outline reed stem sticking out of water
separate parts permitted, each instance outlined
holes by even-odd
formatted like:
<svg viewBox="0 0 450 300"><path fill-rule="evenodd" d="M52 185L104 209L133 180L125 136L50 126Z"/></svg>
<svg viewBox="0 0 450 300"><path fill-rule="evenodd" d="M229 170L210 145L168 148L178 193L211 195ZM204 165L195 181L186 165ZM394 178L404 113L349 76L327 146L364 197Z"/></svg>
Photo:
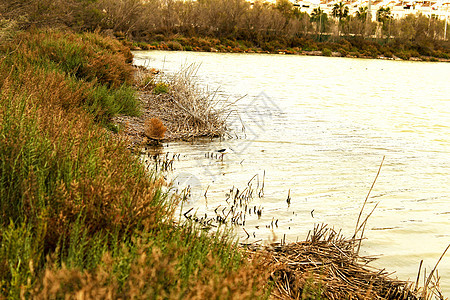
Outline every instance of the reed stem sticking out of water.
<svg viewBox="0 0 450 300"><path fill-rule="evenodd" d="M371 192L376 182L381 170L385 157L384 155L383 157L379 167L378 171L370 188L358 216L353 237L351 238L356 241L358 233L361 232L356 253L358 254L360 249L361 243L364 235L365 227L367 223L367 221L374 211L378 205L379 203L376 204L370 213L369 213L361 224L359 224L362 214L369 198Z"/></svg>
<svg viewBox="0 0 450 300"><path fill-rule="evenodd" d="M422 295L423 299L427 299L427 295L430 291L430 289L428 288L433 279L433 276L437 268L437 267L442 259L443 258L450 247L450 244L449 244L444 251L438 260L435 266L432 270L430 274L428 276L424 285L423 292L422 290ZM439 281L439 277L437 277L436 280L437 283ZM439 296L441 296L440 299L443 299L442 295ZM420 273L420 268L419 270L419 275Z"/></svg>

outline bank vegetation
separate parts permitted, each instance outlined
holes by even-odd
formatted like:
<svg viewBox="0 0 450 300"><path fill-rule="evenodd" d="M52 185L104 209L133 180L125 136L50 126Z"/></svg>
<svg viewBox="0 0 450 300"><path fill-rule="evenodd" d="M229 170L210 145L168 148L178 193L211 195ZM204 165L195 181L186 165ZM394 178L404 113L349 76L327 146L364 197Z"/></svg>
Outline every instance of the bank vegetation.
<svg viewBox="0 0 450 300"><path fill-rule="evenodd" d="M293 6L288 0L278 0L274 5L258 1L249 2L244 0L200 0L196 1L164 0L143 1L139 0L96 0L38 1L4 0L0 6L0 14L3 19L16 20L21 28L36 27L51 24L55 26L67 27L80 31L91 31L98 30L133 42L136 47L147 49L156 49L241 52L302 53L359 57L376 57L431 60L449 60L450 44L445 29L445 22L435 17L412 14L400 19L394 19L389 8L380 8L374 21L369 20L367 7L360 7L354 15L350 15L348 7L344 2L335 5L330 16L317 7L310 15Z"/></svg>
<svg viewBox="0 0 450 300"><path fill-rule="evenodd" d="M273 295L319 299L339 294L333 294L335 283L342 287L342 282L322 280L323 268L304 270L292 267L292 248L275 246L276 252L268 249L244 251L226 227L210 233L191 220L179 220L174 213L182 197L167 192L167 183L154 172L150 172L129 149L129 140L119 138L116 133L122 131L112 120L119 116L140 117L144 112L136 92L136 69L131 66L132 56L130 49L117 40L107 36L84 31L99 26L94 21L105 12L94 9L101 1L17 1L1 2L2 15L0 41L0 299L127 299L131 298L226 299L264 299ZM423 299L430 294L414 289L409 292L407 283L387 280L384 285ZM355 299L376 294L370 281L361 288L350 287L348 296ZM158 138L167 131L159 119L148 122L156 128L147 135ZM150 92L155 95L165 90L170 97L170 80L167 87L157 81ZM324 243L318 238L309 242L313 248ZM117 5L130 2L116 0Z"/></svg>
<svg viewBox="0 0 450 300"><path fill-rule="evenodd" d="M173 214L179 198L166 194L164 179L149 172L128 149L127 142L113 137L111 118L117 114L140 115L140 109L132 87L133 73L130 50L115 40L90 33L76 34L52 30L34 30L27 32L12 32L0 44L0 298L15 299L21 298L47 299L84 297L92 299L145 298L206 298L236 296L249 298L263 296L267 293L265 277L253 275L266 273L261 267L247 260L231 236L221 230L214 234L207 233L189 223L177 227Z"/></svg>

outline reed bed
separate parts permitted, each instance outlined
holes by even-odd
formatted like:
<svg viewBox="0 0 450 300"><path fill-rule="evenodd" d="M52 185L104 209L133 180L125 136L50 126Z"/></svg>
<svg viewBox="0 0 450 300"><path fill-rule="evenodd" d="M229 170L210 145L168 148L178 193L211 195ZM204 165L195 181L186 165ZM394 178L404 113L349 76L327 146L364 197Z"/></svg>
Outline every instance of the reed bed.
<svg viewBox="0 0 450 300"><path fill-rule="evenodd" d="M359 241L354 239L346 239L338 232L324 225L317 225L307 237L306 241L286 244L283 241L266 246L252 244L244 245L248 253L266 256L266 266L271 269L271 279L274 283L275 287L272 295L278 299L424 299L423 294L414 289L412 283L391 278L388 272L371 267L366 264L374 259L372 257L360 257L355 250Z"/></svg>
<svg viewBox="0 0 450 300"><path fill-rule="evenodd" d="M173 123L177 123L176 132L185 136L204 136L215 137L223 135L226 129L226 125L224 116L225 108L219 106L221 100L217 98L217 91L210 91L206 89L201 89L195 80L198 67L194 65L191 65L168 77L169 93L160 95L161 100L167 104L170 110L166 111L167 115L163 117L169 120Z"/></svg>
<svg viewBox="0 0 450 300"><path fill-rule="evenodd" d="M247 240L250 236L246 230L245 230L246 218L256 218L260 219L263 212L263 207L252 202L254 199L263 197L264 191L264 183L265 171L261 183L260 180L259 174L254 175L247 183L247 186L239 188L240 187L232 186L225 194L225 202L218 205L210 212L206 213L202 216L198 216L194 208L190 208L182 214L186 219L193 222L201 225L203 229L208 229L217 228L222 225L231 226L242 226L242 228L247 235ZM190 196L190 186L183 191L183 199L188 199ZM204 194L206 202L208 198L207 196L208 190L206 190ZM272 220L271 226L273 229L274 223ZM213 156L215 153L209 153L207 154ZM275 222L275 226L278 227L278 226Z"/></svg>
<svg viewBox="0 0 450 300"><path fill-rule="evenodd" d="M146 135L148 120L158 118L167 129L164 138L158 141L165 141L177 139L189 139L197 137L220 137L226 134L226 119L230 111L231 104L217 96L217 90L213 91L199 87L196 75L199 66L190 65L171 75L163 74L154 69L139 67L136 70L135 80L138 87L142 110L142 115L138 117L122 116L114 118L115 122L122 125L124 134L130 138L132 144L140 144L154 140Z"/></svg>
<svg viewBox="0 0 450 300"><path fill-rule="evenodd" d="M185 218L199 224L205 229L216 228L223 224L241 227L248 237L241 241L242 247L250 257L257 257L259 262L270 274L268 281L273 284L272 297L278 299L445 299L440 291L438 274L434 274L439 262L450 247L445 250L435 267L429 274L423 273L423 287L419 288L420 270L415 283L396 279L389 272L368 265L376 258L365 256L359 256L361 243L364 238L364 228L377 205L363 218L363 214L371 191L379 175L384 159L383 158L375 178L361 209L353 236L349 239L326 225L317 225L309 233L305 241L286 244L284 237L280 242L267 245L260 244L260 240L249 243L246 241L252 236L245 228L246 218L253 214L260 218L264 207L252 205L252 199L264 196L264 174L260 183L258 173L250 179L246 187L241 189L234 186L225 194L225 202L213 209L215 216L197 216L192 207L183 214ZM273 220L266 228L276 228L278 220ZM288 192L287 205L290 205L290 197Z"/></svg>

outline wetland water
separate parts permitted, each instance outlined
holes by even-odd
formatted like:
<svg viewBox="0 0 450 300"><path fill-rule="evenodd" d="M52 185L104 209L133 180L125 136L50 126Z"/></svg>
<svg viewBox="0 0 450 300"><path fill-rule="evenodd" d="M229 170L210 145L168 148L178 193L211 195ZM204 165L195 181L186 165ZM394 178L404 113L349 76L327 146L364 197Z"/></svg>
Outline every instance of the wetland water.
<svg viewBox="0 0 450 300"><path fill-rule="evenodd" d="M250 205L264 208L260 220L253 214L246 217L245 229L251 236L250 240L280 240L285 234L288 241L304 240L315 224L325 223L351 237L361 207L377 172L381 159L385 156L383 167L371 195L366 214L378 202L380 203L367 223L361 255L380 255L372 265L392 271L402 280L415 280L420 259L429 273L450 241L450 64L280 55L199 53L154 51L135 53L135 64L176 72L184 64L201 63L197 76L201 84L213 90L218 88L221 95L230 101L248 95L235 104L234 111L228 119L236 139L176 142L165 145L162 151L180 155L180 160L175 160L173 175L181 187L187 183L191 186L191 197L182 210L193 208L200 217L206 213L214 218L214 209L221 205L225 207L226 194L233 186L243 190L254 174L259 174L260 184L265 171L264 198L254 197ZM445 296L450 294L450 253L441 261L438 269ZM230 146L234 151L225 155L223 160L207 157L209 152ZM242 241L248 235L238 226L236 231ZM286 201L290 189L291 201L289 208ZM271 222L277 219L277 227L272 229ZM207 199L203 196L207 189Z"/></svg>

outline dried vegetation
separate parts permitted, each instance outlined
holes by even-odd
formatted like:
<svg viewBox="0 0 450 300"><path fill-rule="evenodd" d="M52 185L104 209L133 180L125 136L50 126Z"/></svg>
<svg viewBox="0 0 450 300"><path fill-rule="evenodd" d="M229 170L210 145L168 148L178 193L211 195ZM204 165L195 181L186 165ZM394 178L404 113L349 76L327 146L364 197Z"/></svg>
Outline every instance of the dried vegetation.
<svg viewBox="0 0 450 300"><path fill-rule="evenodd" d="M354 239L347 239L332 229L317 225L304 242L300 242L287 244L279 243L264 247L248 246L248 252L266 255L266 266L272 271L271 278L275 285L273 296L278 299L428 299L423 297L421 292L414 290L412 283L393 279L386 271L377 269L366 264L374 259L367 257L360 257L356 250L359 241Z"/></svg>
<svg viewBox="0 0 450 300"><path fill-rule="evenodd" d="M408 284L387 278L386 273L373 270L358 263L366 259L358 257L359 239L346 240L326 227L317 227L306 242L286 245L282 244L255 249L247 246L249 259L228 232L206 233L200 226L187 222L181 226L174 224L173 214L178 198L169 199L162 189L164 181L154 177L129 153L124 142L113 139L104 128L116 114L139 114L139 108L129 84L132 78L129 50L116 41L93 34L74 34L55 31L41 31L18 33L5 29L0 36L0 223L0 298L45 299L57 298L75 299L174 298L197 299L249 299L268 298L273 283L273 297L292 299L328 298L333 299L426 299L432 295L427 286L436 286L428 275L423 291L409 288ZM215 93L204 94L192 81L193 71L186 71L167 79L168 92L157 95L146 92L143 104L160 108L158 121L149 121L153 129L150 136L162 137L166 125L173 136L191 137L193 132L197 135L213 136L223 134L225 125ZM148 76L142 89L147 90L155 82ZM248 197L249 193L236 191L233 198ZM150 116L144 114L143 125Z"/></svg>
<svg viewBox="0 0 450 300"><path fill-rule="evenodd" d="M173 131L176 135L184 137L201 136L216 137L225 134L226 125L224 116L225 108L220 106L221 102L217 97L217 92L205 89L201 89L195 80L198 67L191 65L172 75L167 76L166 81L169 88L168 92L160 94L153 99L153 105L160 107L161 117L169 123L174 125Z"/></svg>
<svg viewBox="0 0 450 300"><path fill-rule="evenodd" d="M197 82L196 75L198 68L194 65L190 65L171 75L162 74L155 70L138 67L136 74L136 85L140 90L139 94L142 110L142 115L138 117L122 116L113 119L124 128L123 134L130 138L132 144L140 144L149 140L145 138L155 139L146 133L153 130L149 120L158 118L167 129L164 140L187 139L198 137L220 137L226 133L226 117L229 112L230 104L217 96L217 92L201 88Z"/></svg>
<svg viewBox="0 0 450 300"><path fill-rule="evenodd" d="M156 140L160 140L164 138L165 133L167 129L163 124L162 121L157 118L153 118L145 121L145 134L148 138Z"/></svg>
<svg viewBox="0 0 450 300"><path fill-rule="evenodd" d="M386 271L372 267L368 264L376 258L359 255L365 227L377 204L364 217L364 212L372 189L379 175L384 159L383 158L374 181L363 204L356 223L354 235L350 238L346 238L340 233L324 225L316 225L305 241L287 244L284 239L280 242L267 245L258 244L258 241L251 243L245 243L251 236L245 229L245 222L253 216L260 218L263 213L263 208L255 206L252 202L256 197L262 197L264 193L264 175L260 183L258 173L250 180L245 188L241 189L234 187L226 195L226 200L214 209L215 217L209 217L207 213L203 216L199 217L190 209L184 213L184 217L197 223L205 228L215 228L222 223L240 227L248 236L241 244L249 256L256 256L265 258L259 261L270 274L269 280L273 283L273 290L271 296L277 299L444 299L439 287L439 277L435 270L440 261L450 246L446 249L433 270L428 274L424 273L423 285L419 288L419 274L416 283L398 280ZM278 227L277 220L273 220L266 228ZM290 206L290 197L288 193L287 205ZM256 238L254 231L252 237Z"/></svg>

